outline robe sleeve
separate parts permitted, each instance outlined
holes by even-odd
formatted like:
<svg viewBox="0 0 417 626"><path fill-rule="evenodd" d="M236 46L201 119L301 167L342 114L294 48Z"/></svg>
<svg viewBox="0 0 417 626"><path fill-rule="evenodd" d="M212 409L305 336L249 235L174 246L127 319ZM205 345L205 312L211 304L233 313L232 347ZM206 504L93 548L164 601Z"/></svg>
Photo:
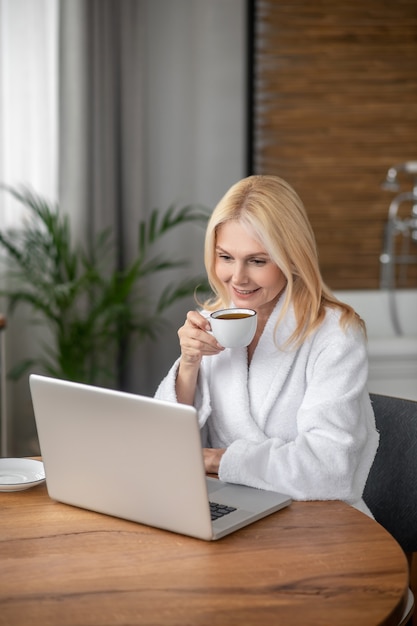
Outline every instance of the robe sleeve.
<svg viewBox="0 0 417 626"><path fill-rule="evenodd" d="M235 440L227 449L221 460L219 476L222 480L286 493L296 500L338 499L353 503L361 499L366 480L375 455L379 440L372 407L366 387L368 368L365 342L360 332L351 329L345 333L339 333L329 337L319 332L307 363L304 395L294 418L297 424L297 435L295 439L287 442L273 437L258 443L244 438Z"/></svg>
<svg viewBox="0 0 417 626"><path fill-rule="evenodd" d="M204 427L211 412L211 405L209 389L207 377L201 373L202 368L200 366L200 371L197 383L194 405L198 413L198 419L200 428ZM158 387L155 394L155 398L174 403L178 402L175 387L176 380L180 359L178 358L168 372L166 376L161 382Z"/></svg>

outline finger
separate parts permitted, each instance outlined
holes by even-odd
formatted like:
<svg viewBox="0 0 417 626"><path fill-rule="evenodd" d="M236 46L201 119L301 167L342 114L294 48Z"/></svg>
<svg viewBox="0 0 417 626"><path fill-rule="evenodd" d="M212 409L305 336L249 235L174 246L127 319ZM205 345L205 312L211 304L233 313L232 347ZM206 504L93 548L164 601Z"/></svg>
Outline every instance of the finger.
<svg viewBox="0 0 417 626"><path fill-rule="evenodd" d="M186 324L188 322L193 326L201 329L206 331L211 330L210 322L202 315L196 310L187 312Z"/></svg>
<svg viewBox="0 0 417 626"><path fill-rule="evenodd" d="M216 354L224 349L217 341L211 333L192 326L185 326L179 329L178 334L181 347L189 347L200 351L205 354Z"/></svg>
<svg viewBox="0 0 417 626"><path fill-rule="evenodd" d="M207 341L204 336L208 334L203 331L197 331L196 336L191 336L187 334L183 335L180 334L180 345L182 353L187 353L194 356L198 354L203 355L214 355L224 350L224 348L218 344L216 340L209 335Z"/></svg>

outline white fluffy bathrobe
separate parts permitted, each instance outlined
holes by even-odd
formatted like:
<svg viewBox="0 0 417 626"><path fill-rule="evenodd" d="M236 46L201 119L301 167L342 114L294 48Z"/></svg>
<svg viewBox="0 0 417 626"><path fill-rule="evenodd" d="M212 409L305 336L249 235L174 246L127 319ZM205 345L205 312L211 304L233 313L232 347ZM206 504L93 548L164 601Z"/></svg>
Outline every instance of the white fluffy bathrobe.
<svg viewBox="0 0 417 626"><path fill-rule="evenodd" d="M343 500L370 514L362 498L363 489L378 446L378 435L373 412L366 386L368 368L365 340L359 330L343 331L339 324L340 312L329 309L322 326L297 349L278 350L274 341L274 326L283 302L279 301L265 327L248 369L246 348L227 349L218 355L202 358L195 401L207 447L227 448L220 465L219 476L222 480L287 493L295 500ZM177 360L157 390L156 397L176 403L175 382L178 365ZM291 308L276 332L276 342L282 346L295 327L295 317Z"/></svg>

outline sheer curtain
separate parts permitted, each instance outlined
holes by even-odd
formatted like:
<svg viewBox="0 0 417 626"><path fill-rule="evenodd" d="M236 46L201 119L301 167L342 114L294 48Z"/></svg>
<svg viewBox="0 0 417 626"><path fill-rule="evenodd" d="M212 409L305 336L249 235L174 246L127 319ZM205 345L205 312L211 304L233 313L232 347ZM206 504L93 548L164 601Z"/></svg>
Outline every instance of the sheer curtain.
<svg viewBox="0 0 417 626"><path fill-rule="evenodd" d="M57 198L58 180L58 73L58 0L0 0L0 184L11 186L26 185L54 202ZM35 334L28 320L29 313L23 310L13 316L13 320L7 320L6 349L2 353L2 406L1 455L37 453L33 423L27 380L12 383L6 380L5 372L19 360L28 356L36 342ZM25 209L4 190L0 190L0 229L19 227L25 216ZM20 450L15 441L26 440L26 446ZM0 310L7 313L6 303L2 301ZM0 277L2 284L5 279Z"/></svg>
<svg viewBox="0 0 417 626"><path fill-rule="evenodd" d="M0 184L15 185L25 184L54 201L57 196L57 170L58 137L57 132L58 96L58 0L0 0ZM23 208L7 194L0 192L0 228L18 225L22 217Z"/></svg>

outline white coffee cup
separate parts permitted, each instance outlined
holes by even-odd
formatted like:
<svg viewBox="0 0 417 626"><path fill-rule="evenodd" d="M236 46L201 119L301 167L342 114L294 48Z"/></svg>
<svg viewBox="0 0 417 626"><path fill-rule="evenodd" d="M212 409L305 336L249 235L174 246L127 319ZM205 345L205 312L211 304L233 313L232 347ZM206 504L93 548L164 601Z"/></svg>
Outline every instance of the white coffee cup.
<svg viewBox="0 0 417 626"><path fill-rule="evenodd" d="M242 347L246 346L250 344L255 334L257 326L257 314L253 309L239 308L232 308L215 311L211 314L209 318L213 335L222 346L227 348Z"/></svg>

